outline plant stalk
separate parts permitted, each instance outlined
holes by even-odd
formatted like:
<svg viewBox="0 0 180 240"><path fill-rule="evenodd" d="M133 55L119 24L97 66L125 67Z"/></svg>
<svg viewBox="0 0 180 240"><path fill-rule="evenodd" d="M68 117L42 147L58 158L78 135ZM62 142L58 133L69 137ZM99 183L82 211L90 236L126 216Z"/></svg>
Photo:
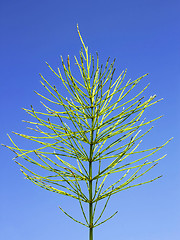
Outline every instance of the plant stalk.
<svg viewBox="0 0 180 240"><path fill-rule="evenodd" d="M92 194L93 190L92 177L92 166L93 150L93 139L94 141L93 137L94 129L93 131L94 120L93 111L93 107L91 107L91 117L92 115L91 121L92 119L91 124L90 141L90 149L89 166L89 240L93 240L93 211ZM93 105L93 101L91 97L91 106Z"/></svg>
<svg viewBox="0 0 180 240"><path fill-rule="evenodd" d="M92 200L92 162L89 162L89 174L90 178L89 183L89 240L93 240L93 203L91 202Z"/></svg>

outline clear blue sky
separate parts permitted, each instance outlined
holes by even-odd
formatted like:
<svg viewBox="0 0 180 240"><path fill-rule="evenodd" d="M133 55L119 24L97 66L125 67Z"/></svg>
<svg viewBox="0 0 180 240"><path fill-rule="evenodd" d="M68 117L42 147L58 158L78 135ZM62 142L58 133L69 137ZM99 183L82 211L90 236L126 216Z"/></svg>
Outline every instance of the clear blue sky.
<svg viewBox="0 0 180 240"><path fill-rule="evenodd" d="M161 155L168 154L166 158L149 174L153 177L163 174L163 178L150 184L122 192L112 198L107 211L107 216L118 210L118 214L111 220L95 230L95 240L101 239L106 240L112 239L119 240L179 240L180 232L180 168L179 149L180 145L179 136L179 113L180 69L180 32L179 28L180 18L180 2L176 0L130 0L126 1L116 0L108 1L104 0L80 1L36 0L18 1L0 0L0 107L1 111L0 124L0 143L11 144L6 134L12 131L24 132L26 125L20 121L27 118L26 114L21 108L28 108L31 104L38 107L40 99L33 91L44 91L40 83L39 73L50 77L45 61L55 68L60 65L59 55L68 56L78 55L81 46L76 29L77 22L85 41L92 53L99 52L101 62L104 63L108 56L116 57L116 67L119 72L128 67L128 77L134 78L146 73L150 73L146 81L151 83L149 88L145 93L147 97L154 94L159 98L163 97L164 101L154 106L148 116L152 118L164 114L164 118L157 122L153 131L146 139L146 147L160 145L173 136L174 140L165 148L161 151ZM76 216L81 216L80 209L76 201L67 198L44 190L25 180L18 167L12 160L13 154L1 146L0 153L1 165L0 186L0 240L17 240L82 239L88 239L88 230L67 217L58 209L58 204Z"/></svg>

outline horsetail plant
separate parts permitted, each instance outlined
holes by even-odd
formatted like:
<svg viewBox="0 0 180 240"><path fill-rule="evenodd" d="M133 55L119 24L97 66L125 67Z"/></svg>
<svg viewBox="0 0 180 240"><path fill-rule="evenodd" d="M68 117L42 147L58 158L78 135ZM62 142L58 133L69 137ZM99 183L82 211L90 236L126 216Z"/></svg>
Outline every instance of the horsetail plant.
<svg viewBox="0 0 180 240"><path fill-rule="evenodd" d="M15 134L40 145L32 150L23 149L18 147L9 135L8 135L14 147L4 145L16 154L15 158L19 157L30 163L34 164L41 172L35 173L26 166L15 160L16 163L22 167L21 171L25 177L37 185L47 190L73 198L78 200L84 218L84 222L76 219L59 207L66 215L75 221L89 228L89 240L93 240L93 229L113 217L117 212L113 214L105 220L100 220L111 196L121 191L144 184L152 182L162 176L143 182L136 182L154 167L165 155L155 160L145 160L154 154L167 144L171 139L161 146L137 151L142 139L153 127L148 128L144 132L140 134L141 128L162 117L161 116L151 120L141 119L145 109L153 105L161 100L154 100L156 96L152 96L147 100L142 101L144 97L140 97L148 85L140 92L129 99L125 100L127 96L131 95L131 92L135 87L147 74L135 80L128 80L124 85L124 81L126 74L125 70L114 81L113 79L115 70L114 66L115 60L109 65L109 57L105 66L99 64L99 58L97 53L96 62L92 55L88 53L88 47L86 47L77 26L77 30L82 44L79 61L75 56L75 61L83 81L79 80L72 74L70 66L70 60L68 55L66 66L62 57L61 58L64 77L62 75L60 69L56 72L47 64L50 69L61 81L71 98L65 97L41 75L42 80L41 83L50 94L51 98L46 97L39 93L35 92L50 104L50 106L41 103L46 108L46 112L36 112L32 106L30 110L23 109L35 119L35 121L24 121L36 127L30 129L36 132L33 136L14 132ZM102 210L98 216L95 215L98 201L105 199L104 206ZM113 175L119 177L112 183L104 181ZM144 155L134 159L134 157L138 154ZM85 206L89 208L89 213L86 212ZM52 110L51 105L57 107ZM43 169L47 174L42 173Z"/></svg>

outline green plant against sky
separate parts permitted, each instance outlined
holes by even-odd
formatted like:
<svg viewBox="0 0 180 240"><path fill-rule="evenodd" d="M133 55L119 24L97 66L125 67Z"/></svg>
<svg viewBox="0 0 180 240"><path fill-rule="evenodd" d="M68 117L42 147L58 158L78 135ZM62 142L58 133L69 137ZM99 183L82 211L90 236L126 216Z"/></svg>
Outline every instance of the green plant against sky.
<svg viewBox="0 0 180 240"><path fill-rule="evenodd" d="M33 109L23 109L35 119L35 121L24 121L34 127L29 127L34 133L34 135L27 135L19 133L15 134L33 142L33 150L19 148L8 134L13 146L6 146L16 154L15 161L20 166L25 178L31 181L35 184L47 190L76 199L79 202L84 221L82 222L59 207L66 215L75 221L89 228L89 240L93 240L93 229L112 218L117 212L114 213L106 219L101 220L109 200L111 196L126 189L152 182L162 176L143 182L140 179L153 168L165 155L154 160L147 160L168 143L171 139L159 147L155 147L148 149L138 149L143 137L151 131L152 126L142 133L141 129L163 116L148 121L142 118L144 111L149 107L160 101L155 99L155 94L145 101L142 95L148 85L137 94L129 98L131 92L136 86L147 74L137 79L125 81L126 71L123 71L114 81L114 74L115 70L114 66L115 60L109 65L109 57L104 67L99 62L99 58L97 53L96 59L88 52L88 48L84 43L77 26L78 33L82 44L79 61L76 57L74 58L82 79L77 79L71 72L69 55L66 66L61 56L62 65L64 74L62 74L59 68L55 71L47 64L56 77L61 81L69 95L60 93L55 86L53 86L41 75L42 80L41 83L48 92L50 97L48 97L36 92L44 100L49 103L48 107L43 101L42 103L47 112L39 112ZM103 208L96 214L99 201L104 204ZM116 176L118 179L113 178L114 182L108 181L111 176ZM23 163L17 161L18 156L23 159ZM32 165L35 170L28 169ZM37 143L37 147L34 147L34 143Z"/></svg>

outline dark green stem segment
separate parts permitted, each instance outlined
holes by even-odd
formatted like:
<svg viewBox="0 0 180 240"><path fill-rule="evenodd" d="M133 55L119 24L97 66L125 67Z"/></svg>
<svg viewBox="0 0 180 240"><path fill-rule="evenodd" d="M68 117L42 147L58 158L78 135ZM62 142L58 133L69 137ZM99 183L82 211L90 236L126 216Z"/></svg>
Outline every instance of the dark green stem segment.
<svg viewBox="0 0 180 240"><path fill-rule="evenodd" d="M92 162L89 162L89 174L90 178L89 183L89 240L93 240L93 210L92 195Z"/></svg>

